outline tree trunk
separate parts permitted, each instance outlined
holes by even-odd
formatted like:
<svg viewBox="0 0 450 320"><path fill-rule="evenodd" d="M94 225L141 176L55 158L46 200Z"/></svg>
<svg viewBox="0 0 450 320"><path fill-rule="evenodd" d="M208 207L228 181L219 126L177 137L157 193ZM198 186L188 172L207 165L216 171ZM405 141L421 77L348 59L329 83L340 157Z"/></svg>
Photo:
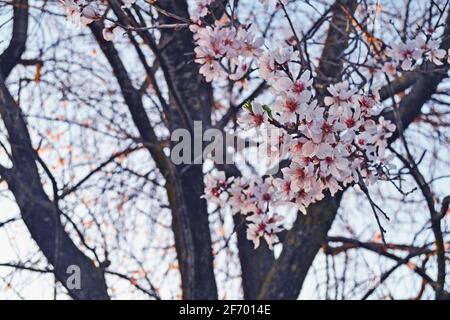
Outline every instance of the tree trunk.
<svg viewBox="0 0 450 320"><path fill-rule="evenodd" d="M48 198L43 188L35 160L35 152L32 147L29 134L19 108L7 89L2 79L0 79L0 113L8 133L12 152L13 169L2 168L0 173L6 180L10 189L14 195L21 212L22 218L36 243L53 268L56 277L68 291L70 296L75 299L87 300L96 299L109 299L103 271L102 269L94 265L94 262L78 249L64 229L60 220L60 214L55 203ZM80 288L72 288L68 282L69 278L72 274L68 269L69 265L80 268Z"/></svg>

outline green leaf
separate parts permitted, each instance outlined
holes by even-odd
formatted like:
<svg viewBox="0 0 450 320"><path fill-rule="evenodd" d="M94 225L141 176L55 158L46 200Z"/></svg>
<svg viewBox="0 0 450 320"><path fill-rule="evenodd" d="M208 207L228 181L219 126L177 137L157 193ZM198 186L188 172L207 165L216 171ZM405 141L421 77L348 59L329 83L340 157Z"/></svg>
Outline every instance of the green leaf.
<svg viewBox="0 0 450 320"><path fill-rule="evenodd" d="M262 107L264 111L268 114L269 118L273 119L271 118L273 118L272 116L272 112L271 108L267 105L263 105Z"/></svg>
<svg viewBox="0 0 450 320"><path fill-rule="evenodd" d="M250 112L252 112L252 103L250 101L246 101L243 105L242 107Z"/></svg>

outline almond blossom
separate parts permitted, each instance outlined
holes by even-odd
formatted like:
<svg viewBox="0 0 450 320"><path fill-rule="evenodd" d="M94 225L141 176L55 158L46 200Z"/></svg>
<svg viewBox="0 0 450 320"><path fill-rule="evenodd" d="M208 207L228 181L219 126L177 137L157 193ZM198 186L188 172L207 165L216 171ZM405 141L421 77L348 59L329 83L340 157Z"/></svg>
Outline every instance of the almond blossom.
<svg viewBox="0 0 450 320"><path fill-rule="evenodd" d="M273 85L274 89L281 92L282 91L286 92L287 91L292 93L296 95L300 95L304 93L309 91L308 90L312 85L313 81L311 77L311 72L307 69L300 77L299 79L293 79L287 76L281 76Z"/></svg>
<svg viewBox="0 0 450 320"><path fill-rule="evenodd" d="M442 65L448 55L446 51L440 48L440 42L432 38L432 34L428 39L421 35L419 35L413 39L409 39L405 42L397 43L392 44L391 48L388 52L388 56L392 57L394 64L392 65L388 65L384 70L393 72L393 70L395 65L400 65L401 69L407 71L413 70L416 64L422 59L427 60L438 66Z"/></svg>
<svg viewBox="0 0 450 320"><path fill-rule="evenodd" d="M254 103L246 108L244 108L246 114L242 116L238 119L238 123L242 125L244 127L248 129L253 128L257 128L261 127L264 123L266 123L268 119L268 115L267 114L264 110L262 105L259 103Z"/></svg>
<svg viewBox="0 0 450 320"><path fill-rule="evenodd" d="M122 32L120 28L121 27L113 26L115 25L109 27L105 27L102 31L103 38L107 41L112 41Z"/></svg>
<svg viewBox="0 0 450 320"><path fill-rule="evenodd" d="M426 59L439 66L443 64L442 60L443 61L446 56L446 51L442 49L439 48L439 44L438 42L434 40L430 40L428 43L428 48L427 46L428 52L427 51L425 55L426 55Z"/></svg>
<svg viewBox="0 0 450 320"><path fill-rule="evenodd" d="M205 188L205 194L203 197L209 201L209 202L219 204L219 205L223 204L224 198L224 190L228 189L229 184L233 179L226 180L224 172L218 172L213 175L209 175L206 177Z"/></svg>
<svg viewBox="0 0 450 320"><path fill-rule="evenodd" d="M259 247L260 243L260 238L263 237L267 243L270 249L272 249L274 244L279 241L277 234L278 232L283 231L279 224L283 220L282 216L275 214L270 216L265 214L253 214L246 219L250 222L247 231L247 239L252 240L254 244L255 249Z"/></svg>
<svg viewBox="0 0 450 320"><path fill-rule="evenodd" d="M420 59L422 55L422 50L416 47L417 42L409 40L405 43L394 44L391 51L389 53L392 58L399 63L401 63L401 68L406 71L409 71L413 69L416 60Z"/></svg>

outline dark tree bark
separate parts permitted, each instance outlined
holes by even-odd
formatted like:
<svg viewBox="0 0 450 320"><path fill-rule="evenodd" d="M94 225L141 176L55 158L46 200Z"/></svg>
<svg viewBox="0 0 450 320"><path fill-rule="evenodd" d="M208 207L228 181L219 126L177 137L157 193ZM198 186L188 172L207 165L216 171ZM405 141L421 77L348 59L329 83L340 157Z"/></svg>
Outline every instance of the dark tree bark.
<svg viewBox="0 0 450 320"><path fill-rule="evenodd" d="M270 250L266 242L262 240L259 247L255 249L253 242L247 239L247 229L246 224L242 215L237 214L233 217L235 225L237 240L238 252L242 273L241 277L242 279L242 286L244 298L246 300L253 300L257 299L259 293L264 280L270 270L272 265L275 260L272 250Z"/></svg>
<svg viewBox="0 0 450 320"><path fill-rule="evenodd" d="M217 299L217 289L214 275L211 239L206 202L201 196L204 189L202 165L198 164L174 166L166 159L158 161L158 156L151 152L153 158L166 179L166 188L172 213L172 222L178 260L182 279L183 299ZM210 126L210 116L213 103L211 86L203 81L198 71L199 67L193 60L194 48L192 33L187 29L183 29L176 32L162 32L160 44L164 44L164 49L160 50L149 33L143 30L138 33L153 51L164 74L170 93L170 101L166 105L167 118L170 131L182 128L192 132L194 125L193 121L202 121L203 126ZM112 45L103 40L100 27L96 24L92 24L91 28L104 53L108 59L121 86L128 107L139 104L139 114L130 108L134 123L138 128L142 137L146 142L157 143L156 135L149 140L146 135L149 131L150 124L143 108L141 99L127 99L127 95L140 93L132 87L131 82L127 83L126 90L121 82L121 74L127 74L125 69L118 71L118 52L112 52ZM170 12L188 19L187 4L183 1L170 2L162 1L158 4ZM129 15L125 16L117 1L110 1L111 6L122 23L133 26L142 26ZM172 18L160 14L161 23L172 23ZM144 127L139 123L143 121L149 123Z"/></svg>
<svg viewBox="0 0 450 320"><path fill-rule="evenodd" d="M95 266L94 262L83 253L74 243L65 231L60 219L60 212L55 201L50 200L44 191L36 162L36 153L32 146L28 130L20 109L14 100L5 84L5 79L17 64L25 48L27 37L28 15L28 1L18 0L13 2L14 10L13 34L10 44L0 57L0 114L7 130L11 151L12 168L0 167L0 174L6 181L18 204L22 218L32 237L53 268L56 277L68 291L70 296L76 299L109 299L103 269ZM76 266L80 269L81 287L74 289L68 286L68 281L72 273L68 273L68 266Z"/></svg>
<svg viewBox="0 0 450 320"><path fill-rule="evenodd" d="M177 176L181 182L185 210L175 210L173 215L175 236L184 233L183 229L188 229L192 237L192 247L177 247L177 252L182 274L184 299L217 299L217 291L214 273L211 240L206 202L202 197L204 191L203 172L202 164L193 164L177 166ZM199 72L199 65L194 62L194 45L193 36L189 29L184 28L174 32L170 30L162 30L160 44L165 47L161 50L161 67L165 74L166 81L172 89L170 95L169 131L183 127L193 133L193 121L201 121L205 130L211 124L211 109L213 105L212 89L211 85L205 82ZM160 7L189 21L187 1L171 0L163 0L158 2ZM160 23L166 24L181 22L161 13L159 19ZM202 139L198 136L193 136L193 140Z"/></svg>
<svg viewBox="0 0 450 320"><path fill-rule="evenodd" d="M314 86L317 92L317 99L321 102L327 93L327 88L330 84L341 81L343 65L341 59L344 55L347 48L350 35L350 33L353 29L352 18L357 6L358 0L336 0L331 9L332 17L324 47L317 72L318 76L314 84Z"/></svg>
<svg viewBox="0 0 450 320"><path fill-rule="evenodd" d="M0 113L7 129L12 150L13 169L0 168L0 173L6 180L11 191L14 195L20 210L22 218L32 237L53 268L56 277L67 289L71 297L75 299L108 299L107 289L102 269L95 266L93 261L78 249L65 231L60 219L60 212L54 202L50 200L43 189L35 159L35 153L24 121L19 108L8 91L2 79L0 79ZM76 266L80 268L81 284L80 290L68 287L67 280L73 274L68 272L68 266Z"/></svg>
<svg viewBox="0 0 450 320"><path fill-rule="evenodd" d="M298 296L309 269L316 255L323 243L337 213L342 197L342 191L332 197L328 195L321 201L310 206L307 211L307 215L299 214L293 227L287 234L286 238L283 243L284 247L280 256L273 265L263 285L259 295L259 299L296 299Z"/></svg>
<svg viewBox="0 0 450 320"><path fill-rule="evenodd" d="M15 0L13 3L13 24L12 37L10 42L8 46L0 56L0 68L1 74L5 80L12 70L17 64L22 54L25 50L27 37L28 21L28 0Z"/></svg>

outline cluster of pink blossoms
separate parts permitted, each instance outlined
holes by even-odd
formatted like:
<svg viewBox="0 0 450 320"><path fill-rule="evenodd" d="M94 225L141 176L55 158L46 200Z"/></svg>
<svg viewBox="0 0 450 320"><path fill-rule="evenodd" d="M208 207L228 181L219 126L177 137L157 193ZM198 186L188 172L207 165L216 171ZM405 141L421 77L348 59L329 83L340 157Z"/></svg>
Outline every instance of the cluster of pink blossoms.
<svg viewBox="0 0 450 320"><path fill-rule="evenodd" d="M245 216L248 224L247 233L247 238L253 241L256 249L259 245L261 236L265 239L270 249L278 240L277 233L283 230L281 224L283 217L269 210L270 206L279 198L274 185L276 181L270 178L265 180L259 179L247 179L243 177L235 178L232 177L227 179L224 172L217 172L207 176L205 186L205 197L210 203L214 203L222 207L228 205L234 214L239 213Z"/></svg>
<svg viewBox="0 0 450 320"><path fill-rule="evenodd" d="M86 26L94 21L99 20L102 18L96 2L95 1L77 0L60 0L60 2L65 8L66 15L71 22L78 25L80 23ZM104 28L102 33L105 40L110 41L114 40L117 35L122 31L116 24L111 24ZM136 0L122 0L124 8L128 8L136 2Z"/></svg>
<svg viewBox="0 0 450 320"><path fill-rule="evenodd" d="M367 184L386 178L390 159L385 153L388 139L395 130L395 125L381 117L375 120L381 109L378 94L376 90L367 93L359 92L347 82L338 83L330 86L322 107L315 99L310 71L301 71L297 53L288 46L275 52L262 54L258 62L259 74L270 86L275 102L271 107L255 102L246 104L244 108L245 113L237 121L245 128L269 129L274 128L279 136L275 139L271 138L269 150L276 149L276 158L289 158L289 166L281 169L282 176L249 181L244 178L225 180L223 173L207 177L205 193L205 198L218 205L230 207L233 213L239 212L247 217L248 224L248 238L259 246L259 237L264 237L270 246L277 241L276 232L280 230L281 216L275 213L279 206L290 206L305 213L309 205L324 198L325 191L333 195L344 186L364 180Z"/></svg>
<svg viewBox="0 0 450 320"><path fill-rule="evenodd" d="M359 91L347 82L330 85L322 106L316 99L310 71L302 69L298 52L291 47L285 46L271 52L262 49L263 40L255 36L245 28L229 22L218 22L213 26L203 26L199 18L191 28L196 41L196 62L202 65L200 71L208 82L226 77L236 81L245 76L249 68L249 59L255 60L260 78L266 81L275 100L273 105L269 106L256 102L245 103L244 114L238 120L242 127L275 130L278 137L265 142L269 157L289 158L289 166L281 169L282 176L263 179L225 178L223 171L206 177L205 199L222 207L229 207L233 213L243 213L248 223L247 237L258 247L262 236L270 247L279 240L275 234L281 230L282 216L276 213L280 206L290 206L306 214L309 205L324 198L326 191L333 195L347 185L360 182L370 184L379 179L387 179L390 158L385 152L387 140L395 130L395 125L381 117L377 117L382 109L377 90ZM200 16L208 14L204 8Z"/></svg>
<svg viewBox="0 0 450 320"><path fill-rule="evenodd" d="M234 81L239 81L245 79L249 71L249 67L252 59L259 57L263 52L262 47L265 40L261 37L255 37L247 26L237 24L230 22L224 15L224 19L217 20L213 26L205 26L201 18L208 14L208 6L213 0L197 0L197 11L190 17L193 22L189 28L194 34L194 39L197 45L195 49L196 58L196 62L202 65L200 72L208 82L218 79L228 78Z"/></svg>
<svg viewBox="0 0 450 320"><path fill-rule="evenodd" d="M67 17L74 23L77 24L81 22L85 25L97 20L101 17L97 7L94 3L91 3L84 0L60 0L60 3L64 6Z"/></svg>
<svg viewBox="0 0 450 320"><path fill-rule="evenodd" d="M383 71L389 74L395 73L398 66L405 71L410 71L414 69L418 63L424 60L429 61L439 66L443 64L446 59L449 64L450 62L450 49L447 53L445 49L440 49L440 42L433 39L433 33L426 37L420 34L413 39L408 39L405 43L403 42L397 44L393 44L386 54L393 60L390 62L386 62Z"/></svg>
<svg viewBox="0 0 450 320"><path fill-rule="evenodd" d="M209 6L216 0L196 0L196 7L192 15L191 14L191 18L193 21L197 21L208 14Z"/></svg>

